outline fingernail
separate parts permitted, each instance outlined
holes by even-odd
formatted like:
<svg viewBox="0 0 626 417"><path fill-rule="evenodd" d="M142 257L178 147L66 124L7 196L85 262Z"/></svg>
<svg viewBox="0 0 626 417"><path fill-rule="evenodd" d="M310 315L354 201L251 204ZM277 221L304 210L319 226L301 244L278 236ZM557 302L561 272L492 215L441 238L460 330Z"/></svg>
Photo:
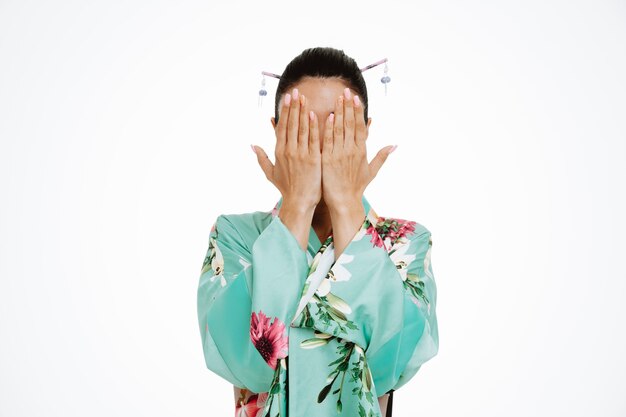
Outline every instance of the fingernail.
<svg viewBox="0 0 626 417"><path fill-rule="evenodd" d="M350 89L347 86L344 90L344 95L346 99L350 99L351 97Z"/></svg>
<svg viewBox="0 0 626 417"><path fill-rule="evenodd" d="M314 119L314 112L312 111L311 110L309 114L310 116L310 120L313 121Z"/></svg>
<svg viewBox="0 0 626 417"><path fill-rule="evenodd" d="M395 145L390 149L389 153L392 153L396 149L398 145Z"/></svg>
<svg viewBox="0 0 626 417"><path fill-rule="evenodd" d="M295 88L293 90L293 96L294 100L297 100L298 98L298 90L299 89Z"/></svg>
<svg viewBox="0 0 626 417"><path fill-rule="evenodd" d="M334 120L334 113L331 113L329 116L329 121L332 123Z"/></svg>
<svg viewBox="0 0 626 417"><path fill-rule="evenodd" d="M291 100L291 96L288 92L285 96L285 104L288 105L290 104Z"/></svg>
<svg viewBox="0 0 626 417"><path fill-rule="evenodd" d="M354 98L354 102L355 106L358 106L360 104L360 100L357 94L356 96L355 94Z"/></svg>
<svg viewBox="0 0 626 417"><path fill-rule="evenodd" d="M251 144L250 146L251 146L253 152L256 154L256 150L254 146L254 145Z"/></svg>

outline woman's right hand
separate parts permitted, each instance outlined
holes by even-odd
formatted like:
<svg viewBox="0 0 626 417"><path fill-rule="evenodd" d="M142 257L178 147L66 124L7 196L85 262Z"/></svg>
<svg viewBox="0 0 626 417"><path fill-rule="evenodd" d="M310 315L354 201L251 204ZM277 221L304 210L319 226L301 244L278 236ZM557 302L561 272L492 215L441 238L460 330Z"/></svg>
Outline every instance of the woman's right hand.
<svg viewBox="0 0 626 417"><path fill-rule="evenodd" d="M276 186L283 196L283 204L295 205L304 210L313 210L320 200L322 192L321 179L321 155L319 139L319 130L317 117L314 112L310 112L304 95L298 94L298 90L294 87L293 94L285 94L279 114L279 121L275 128L276 139L275 158L275 165L270 161L265 152L260 146L255 146L258 162L269 181Z"/></svg>

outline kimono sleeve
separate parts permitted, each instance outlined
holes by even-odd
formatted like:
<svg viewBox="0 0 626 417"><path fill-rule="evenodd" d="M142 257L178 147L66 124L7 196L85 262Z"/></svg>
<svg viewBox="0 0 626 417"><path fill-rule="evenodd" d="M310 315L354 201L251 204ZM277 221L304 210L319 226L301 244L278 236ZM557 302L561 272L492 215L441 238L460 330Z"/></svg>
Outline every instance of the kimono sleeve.
<svg viewBox="0 0 626 417"><path fill-rule="evenodd" d="M236 386L256 392L268 392L275 372L288 352L289 319L293 316L304 280L308 271L307 255L289 230L276 215L256 239L244 238L245 231L250 227L236 227L242 220L241 215L220 215L211 228L207 253L202 266L197 294L197 311L206 367ZM249 247L251 241L255 242Z"/></svg>
<svg viewBox="0 0 626 417"><path fill-rule="evenodd" d="M430 256L432 244L430 231L416 222L391 218L379 218L373 223L366 217L360 229L331 267L334 282L331 290L334 298L340 298L357 321L363 325L369 342L365 353L376 389L379 394L398 389L414 376L422 364L437 354L438 348L438 330L435 310L436 302L436 287L430 263ZM344 287L338 284L345 280Z"/></svg>
<svg viewBox="0 0 626 417"><path fill-rule="evenodd" d="M431 232L422 227L423 232L411 235L407 243L389 252L389 256L395 265L403 285L403 314L396 318L402 325L401 330L383 345L371 352L368 360L371 370L387 366L387 371L378 374L385 375L381 378L380 385L385 393L391 389L395 391L412 379L422 365L437 354L439 345L438 326L436 313L437 293L431 262L431 255L432 243Z"/></svg>

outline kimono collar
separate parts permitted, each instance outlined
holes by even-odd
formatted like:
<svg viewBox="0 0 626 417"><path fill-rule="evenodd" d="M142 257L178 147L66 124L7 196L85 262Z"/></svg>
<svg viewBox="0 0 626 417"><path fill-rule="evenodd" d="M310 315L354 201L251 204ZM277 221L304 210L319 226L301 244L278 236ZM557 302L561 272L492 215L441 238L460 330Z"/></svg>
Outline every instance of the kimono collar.
<svg viewBox="0 0 626 417"><path fill-rule="evenodd" d="M378 219L378 217L372 208L370 204L364 194L362 197L362 201L364 209L364 213L363 214L367 216L371 219ZM271 212L272 216L273 217L277 216L279 212L282 205L283 198L282 195L275 205ZM376 222L373 223L376 224Z"/></svg>

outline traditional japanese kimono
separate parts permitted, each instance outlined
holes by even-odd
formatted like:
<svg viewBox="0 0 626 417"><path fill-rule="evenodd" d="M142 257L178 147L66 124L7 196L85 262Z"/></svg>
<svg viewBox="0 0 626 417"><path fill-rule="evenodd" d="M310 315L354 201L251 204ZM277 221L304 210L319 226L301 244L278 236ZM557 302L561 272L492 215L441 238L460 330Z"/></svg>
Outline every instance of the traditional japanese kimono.
<svg viewBox="0 0 626 417"><path fill-rule="evenodd" d="M272 210L218 216L210 231L207 253L202 266L197 295L198 317L206 367L247 393L236 406L237 415L257 417L280 417L382 416L377 398L406 384L424 363L436 355L438 350L438 331L436 315L436 287L430 262L431 232L417 222L378 216L363 195L363 224L335 262L332 234L322 243L311 226L306 253L278 215L282 197Z"/></svg>

